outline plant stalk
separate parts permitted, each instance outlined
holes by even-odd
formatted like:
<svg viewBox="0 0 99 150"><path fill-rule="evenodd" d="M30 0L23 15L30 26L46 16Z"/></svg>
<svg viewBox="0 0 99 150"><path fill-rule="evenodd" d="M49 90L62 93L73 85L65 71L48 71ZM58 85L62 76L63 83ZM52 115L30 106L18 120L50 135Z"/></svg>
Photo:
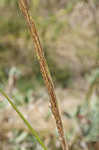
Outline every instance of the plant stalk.
<svg viewBox="0 0 99 150"><path fill-rule="evenodd" d="M25 0L19 0L19 6L24 16L28 26L30 32L32 37L35 49L36 54L40 65L40 69L48 91L50 98L51 109L55 119L60 139L60 140L62 147L63 150L68 150L68 144L66 142L64 135L63 126L60 113L59 110L56 98L56 96L53 83L49 70L47 64L44 54L44 52L42 48L38 34L36 29L35 24L32 18L29 13L28 9L26 5Z"/></svg>
<svg viewBox="0 0 99 150"><path fill-rule="evenodd" d="M47 150L46 146L44 144L37 133L32 127L28 121L27 122L27 118L26 120L25 118L21 112L20 112L16 106L12 101L11 99L10 101L10 99L3 90L0 89L0 92L8 101L17 113L24 122L30 131L33 136L35 137L38 142L42 147L44 150Z"/></svg>

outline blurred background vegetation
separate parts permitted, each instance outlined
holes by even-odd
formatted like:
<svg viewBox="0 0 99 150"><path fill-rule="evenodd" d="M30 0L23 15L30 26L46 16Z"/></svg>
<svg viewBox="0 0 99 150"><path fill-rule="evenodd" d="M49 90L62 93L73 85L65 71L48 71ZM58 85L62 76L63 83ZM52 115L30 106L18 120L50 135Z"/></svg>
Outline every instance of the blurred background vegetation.
<svg viewBox="0 0 99 150"><path fill-rule="evenodd" d="M74 115L75 111L82 102L81 100L85 99L87 91L89 91L90 85L93 82L90 82L90 78L96 78L96 73L99 81L99 12L99 0L50 0L28 0L29 8L34 19L36 24L37 28L41 41L52 77L55 84L55 89L60 101L60 105L62 105L63 117L66 123L68 116L67 112L71 114L71 108L75 105L74 110L71 115ZM48 97L44 88L44 84L42 78L38 62L36 58L32 40L23 17L19 9L18 4L18 0L0 0L0 87L4 89L15 101L16 105L18 105L22 111L28 115L33 114L31 104L35 106L34 114L35 112L35 119L33 119L33 116L29 118L34 121L37 120L40 122L33 126L36 127L46 144L51 150L60 149L60 145L57 141L57 133L55 130L54 125L49 130L48 121L49 119L49 125L52 120L50 120L50 113L48 109ZM3 150L36 150L41 148L36 144L35 139L33 139L33 146L32 143L32 138L30 134L24 129L24 125L20 125L20 121L14 125L15 120L13 121L9 120L10 117L19 119L17 116L12 116L14 110L5 102L0 101L0 111L3 115L0 119L0 123L4 127L0 127L0 149ZM75 122L72 127L68 129L68 133L67 135L68 139L71 144L71 150L83 150L89 150L93 144L84 142L80 143L80 141L73 140L72 137L75 137L74 130ZM99 83L92 92L94 91L95 99L99 96ZM39 103L43 105L38 112L39 104ZM95 145L93 149L98 150L96 145ZM65 126L66 131L69 126L70 125ZM37 113L41 113L41 116L38 116ZM68 122L72 123L71 122L70 118ZM37 125L41 127L40 130ZM45 105L46 109L43 109Z"/></svg>

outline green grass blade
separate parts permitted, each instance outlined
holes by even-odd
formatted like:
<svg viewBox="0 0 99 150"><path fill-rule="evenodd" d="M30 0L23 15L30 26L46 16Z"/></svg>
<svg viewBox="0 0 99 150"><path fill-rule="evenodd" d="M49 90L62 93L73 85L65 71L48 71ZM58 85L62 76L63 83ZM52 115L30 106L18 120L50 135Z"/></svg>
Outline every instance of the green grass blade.
<svg viewBox="0 0 99 150"><path fill-rule="evenodd" d="M0 91L0 92L8 101L17 113L24 122L28 128L31 132L34 137L35 137L38 142L42 147L44 150L47 150L46 146L44 144L40 138L37 133L32 127L28 121L27 121L23 115L18 109L14 103L12 101L1 88Z"/></svg>

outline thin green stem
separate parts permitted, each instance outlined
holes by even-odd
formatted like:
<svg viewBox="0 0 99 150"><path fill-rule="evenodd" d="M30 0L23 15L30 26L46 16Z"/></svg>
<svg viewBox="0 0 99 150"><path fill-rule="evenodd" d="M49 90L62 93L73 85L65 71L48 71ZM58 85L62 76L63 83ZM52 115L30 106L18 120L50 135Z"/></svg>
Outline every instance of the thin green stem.
<svg viewBox="0 0 99 150"><path fill-rule="evenodd" d="M40 138L37 133L32 127L28 121L27 121L23 115L18 109L16 106L6 94L1 88L0 91L0 92L8 101L17 113L24 122L28 128L31 132L34 137L35 137L38 142L42 147L44 150L47 150L46 146L44 144Z"/></svg>

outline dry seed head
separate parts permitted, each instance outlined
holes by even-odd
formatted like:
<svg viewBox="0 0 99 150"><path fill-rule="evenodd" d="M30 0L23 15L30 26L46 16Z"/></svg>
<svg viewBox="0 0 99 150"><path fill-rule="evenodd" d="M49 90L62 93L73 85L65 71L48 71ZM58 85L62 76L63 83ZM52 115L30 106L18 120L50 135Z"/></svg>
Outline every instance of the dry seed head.
<svg viewBox="0 0 99 150"><path fill-rule="evenodd" d="M50 73L47 65L46 60L44 56L44 52L41 45L38 34L37 33L35 25L33 20L28 11L28 9L26 5L25 0L19 0L19 5L22 12L24 16L26 21L32 37L34 44L37 57L40 65L40 69L44 80L45 82L46 87L47 87L50 98L51 109L56 122L56 124L60 138L60 140L62 147L63 150L68 150L68 146L65 140L64 135L63 126L61 118L59 111L58 105L57 103L56 96L54 91L54 87Z"/></svg>

